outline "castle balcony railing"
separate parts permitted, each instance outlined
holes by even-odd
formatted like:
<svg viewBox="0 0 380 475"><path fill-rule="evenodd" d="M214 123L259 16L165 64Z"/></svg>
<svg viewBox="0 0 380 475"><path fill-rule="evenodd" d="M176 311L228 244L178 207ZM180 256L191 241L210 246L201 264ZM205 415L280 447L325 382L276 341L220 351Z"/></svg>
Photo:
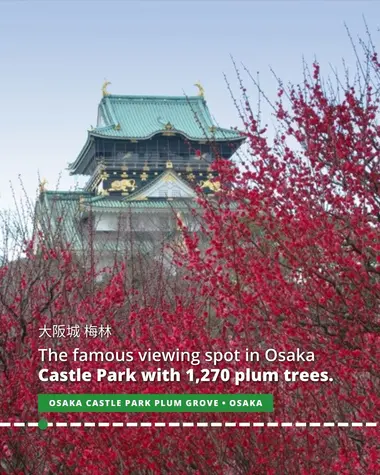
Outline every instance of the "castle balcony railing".
<svg viewBox="0 0 380 475"><path fill-rule="evenodd" d="M120 169L125 167L129 170L140 171L147 167L153 170L161 170L172 167L177 170L186 170L189 166L193 170L198 170L207 171L213 160L212 154L208 153L198 156L194 154L185 154L181 155L172 153L153 152L139 153L128 152L130 153L111 156L96 155L95 162L97 166L102 165L107 168L112 169Z"/></svg>

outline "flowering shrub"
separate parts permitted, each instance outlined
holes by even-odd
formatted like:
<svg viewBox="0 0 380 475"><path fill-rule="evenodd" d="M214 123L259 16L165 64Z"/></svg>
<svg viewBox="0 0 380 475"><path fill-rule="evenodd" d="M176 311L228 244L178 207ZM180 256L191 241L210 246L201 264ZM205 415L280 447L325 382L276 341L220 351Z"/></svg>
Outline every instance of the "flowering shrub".
<svg viewBox="0 0 380 475"><path fill-rule="evenodd" d="M348 85L340 98L323 90L318 63L301 87L280 88L274 109L279 133L271 143L265 130L254 117L244 88L245 107L244 118L249 155L238 166L220 159L214 164L222 189L210 199L200 198L203 239L188 232L181 222L183 239L173 250L178 275L168 275L156 261L143 265L137 280L128 266L110 271L106 282L97 283L92 270L82 270L68 249L41 247L39 253L33 254L33 243L26 243L26 260L1 268L0 313L0 413L3 421L38 421L36 394L44 393L273 393L276 410L265 414L214 413L194 414L149 413L123 414L48 414L48 421L142 421L349 422L379 422L380 406L380 306L380 245L379 138L377 86L368 80L360 90ZM6 473L92 473L276 474L377 473L379 469L379 427L250 427L186 428L182 427L96 428L0 428L1 470ZM68 352L79 346L84 351L173 351L266 351L271 348L288 356L297 350L315 353L314 361L281 360L252 362L249 369L298 372L292 381L251 381L238 386L232 381L195 384L183 379L178 382L105 382L43 383L36 377L42 365L38 349L45 346ZM40 328L56 323L67 325L110 325L114 331L108 339L39 339ZM54 370L93 369L94 362L56 363ZM328 374L328 379L306 379L298 374L303 371ZM157 364L134 361L132 370L157 369ZM380 68L375 54L367 58L376 80ZM185 372L190 368L187 362L159 363ZM126 363L101 363L105 369L125 369ZM219 365L237 371L242 364L233 362Z"/></svg>

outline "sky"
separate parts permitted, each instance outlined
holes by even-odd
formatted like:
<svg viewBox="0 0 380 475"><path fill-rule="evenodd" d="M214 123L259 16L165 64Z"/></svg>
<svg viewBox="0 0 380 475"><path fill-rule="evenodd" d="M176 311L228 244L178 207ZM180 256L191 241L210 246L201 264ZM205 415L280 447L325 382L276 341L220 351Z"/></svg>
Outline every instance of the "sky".
<svg viewBox="0 0 380 475"><path fill-rule="evenodd" d="M354 67L354 56L344 24L348 26L354 39L365 34L364 15L376 45L379 39L380 1L319 1L191 0L154 1L30 0L0 0L0 84L1 102L0 125L1 158L0 187L0 210L13 207L13 195L18 202L24 190L31 200L35 199L39 176L48 179L47 189L69 189L84 181L68 175L67 164L75 160L86 140L88 128L96 124L98 103L101 99L101 86L106 77L111 83L109 93L132 95L195 95L197 91L193 84L199 79L205 90L205 96L211 113L222 127L239 126L239 120L223 77L224 72L235 91L239 90L231 59L231 55L238 65L244 64L253 75L260 71L260 84L270 99L275 97L276 85L270 67L286 82L302 81L302 57L310 64L316 57L321 62L322 72L330 73L329 65L340 66L343 57L349 66ZM245 82L250 92L251 82L245 75Z"/></svg>

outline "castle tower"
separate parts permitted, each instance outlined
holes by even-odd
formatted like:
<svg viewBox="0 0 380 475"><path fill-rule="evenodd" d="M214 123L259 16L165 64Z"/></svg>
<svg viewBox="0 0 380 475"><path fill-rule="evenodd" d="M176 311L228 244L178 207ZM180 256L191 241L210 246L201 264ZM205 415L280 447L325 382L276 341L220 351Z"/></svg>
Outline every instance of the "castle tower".
<svg viewBox="0 0 380 475"><path fill-rule="evenodd" d="M204 192L211 195L218 190L217 178L211 167L214 160L218 158L229 159L242 143L244 139L237 131L217 127L213 122L204 97L203 88L197 83L200 92L199 96L144 96L110 95L104 83L102 98L98 107L97 126L88 131L87 140L75 161L69 165L70 174L89 176L84 190L72 192L41 192L38 205L41 217L42 206L46 207L56 232L56 220L63 212L66 216L61 228L65 239L79 247L83 246L91 225L95 246L113 253L122 233L134 231L134 242L148 251L164 236L170 234L175 228L174 210L186 216L196 194L194 189L197 184Z"/></svg>

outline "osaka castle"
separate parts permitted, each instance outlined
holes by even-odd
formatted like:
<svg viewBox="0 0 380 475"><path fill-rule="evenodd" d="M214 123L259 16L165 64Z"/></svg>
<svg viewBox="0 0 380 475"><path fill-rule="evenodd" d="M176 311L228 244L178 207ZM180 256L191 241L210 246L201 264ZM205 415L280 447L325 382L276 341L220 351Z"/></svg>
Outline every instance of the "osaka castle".
<svg viewBox="0 0 380 475"><path fill-rule="evenodd" d="M213 122L205 99L203 87L197 83L199 94L195 96L172 96L114 95L109 93L107 88L110 83L105 82L102 89L103 96L98 106L96 127L88 130L86 140L76 159L69 164L70 175L83 175L88 177L84 188L71 191L48 191L42 181L36 207L35 228L44 239L53 239L68 243L74 251L85 251L90 245L99 253L100 265L107 265L116 252L121 251L150 253L176 233L177 215L191 229L191 210L196 204L196 186L200 187L205 194L212 195L219 189L217 177L210 166L217 157L229 160L245 139L237 130L221 128Z"/></svg>

